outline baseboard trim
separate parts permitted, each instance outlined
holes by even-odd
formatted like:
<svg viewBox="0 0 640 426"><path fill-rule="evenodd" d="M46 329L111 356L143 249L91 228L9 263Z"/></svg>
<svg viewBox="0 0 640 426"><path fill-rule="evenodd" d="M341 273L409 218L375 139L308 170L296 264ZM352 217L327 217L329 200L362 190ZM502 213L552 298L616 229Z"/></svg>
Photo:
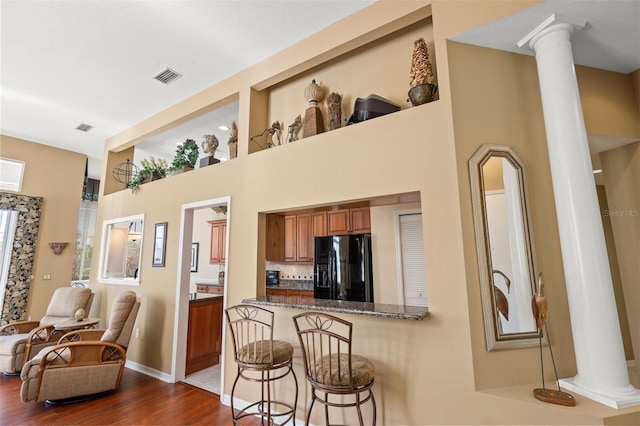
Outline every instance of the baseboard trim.
<svg viewBox="0 0 640 426"><path fill-rule="evenodd" d="M163 372L135 362L133 361L127 360L124 366L130 369L152 377L165 382L170 383L175 383L175 381L171 375Z"/></svg>

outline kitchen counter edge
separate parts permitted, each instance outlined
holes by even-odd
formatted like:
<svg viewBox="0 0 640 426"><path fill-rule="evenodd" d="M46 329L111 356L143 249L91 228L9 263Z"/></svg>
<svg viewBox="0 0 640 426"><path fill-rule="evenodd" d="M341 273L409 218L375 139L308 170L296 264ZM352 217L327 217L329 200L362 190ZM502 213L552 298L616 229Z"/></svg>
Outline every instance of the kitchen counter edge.
<svg viewBox="0 0 640 426"><path fill-rule="evenodd" d="M359 302L304 298L305 297L267 296L262 296L254 298L244 299L242 303L249 304L284 307L298 309L352 314L388 318L393 319L416 320L422 320L429 317L429 312L427 307Z"/></svg>

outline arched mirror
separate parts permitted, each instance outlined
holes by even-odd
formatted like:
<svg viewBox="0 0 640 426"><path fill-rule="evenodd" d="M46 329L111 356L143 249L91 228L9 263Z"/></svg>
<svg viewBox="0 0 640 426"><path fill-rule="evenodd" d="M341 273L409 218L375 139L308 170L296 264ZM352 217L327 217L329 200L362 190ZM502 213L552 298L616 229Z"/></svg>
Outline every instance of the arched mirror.
<svg viewBox="0 0 640 426"><path fill-rule="evenodd" d="M487 350L527 347L538 345L540 333L536 326L531 309L531 302L535 289L536 266L527 199L524 164L510 147L495 145L483 145L469 161L473 211Z"/></svg>

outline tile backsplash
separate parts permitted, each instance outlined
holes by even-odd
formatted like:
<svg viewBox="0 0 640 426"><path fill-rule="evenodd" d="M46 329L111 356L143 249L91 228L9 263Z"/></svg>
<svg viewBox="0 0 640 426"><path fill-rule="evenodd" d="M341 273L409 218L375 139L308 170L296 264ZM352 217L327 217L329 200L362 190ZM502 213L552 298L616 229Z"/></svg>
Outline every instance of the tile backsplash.
<svg viewBox="0 0 640 426"><path fill-rule="evenodd" d="M313 265L303 265L283 264L266 261L266 270L276 270L280 271L280 280L286 280L290 279L293 280L313 280Z"/></svg>

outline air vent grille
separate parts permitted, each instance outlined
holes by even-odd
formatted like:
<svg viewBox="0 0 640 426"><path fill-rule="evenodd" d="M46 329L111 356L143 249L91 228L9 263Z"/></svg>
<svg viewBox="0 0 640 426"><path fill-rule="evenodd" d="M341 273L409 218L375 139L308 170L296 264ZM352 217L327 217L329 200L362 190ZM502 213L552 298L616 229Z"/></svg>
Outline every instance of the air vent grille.
<svg viewBox="0 0 640 426"><path fill-rule="evenodd" d="M87 132L94 128L94 126L85 123L81 123L75 128L83 132Z"/></svg>
<svg viewBox="0 0 640 426"><path fill-rule="evenodd" d="M153 78L161 82L162 83L167 85L173 82L179 78L183 76L182 75L171 69L167 67L154 76Z"/></svg>

